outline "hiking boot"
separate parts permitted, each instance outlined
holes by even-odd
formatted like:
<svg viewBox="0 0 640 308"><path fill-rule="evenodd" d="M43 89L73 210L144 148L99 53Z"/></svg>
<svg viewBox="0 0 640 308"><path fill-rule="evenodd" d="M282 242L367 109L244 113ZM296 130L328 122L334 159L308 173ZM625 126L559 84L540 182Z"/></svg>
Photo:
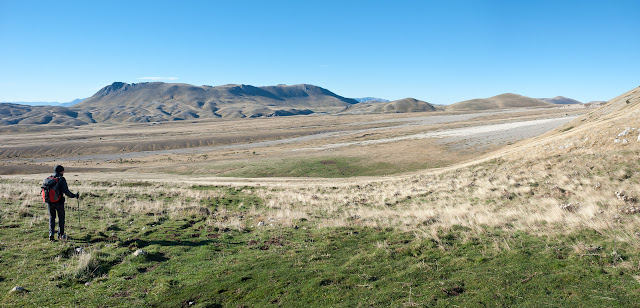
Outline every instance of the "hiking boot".
<svg viewBox="0 0 640 308"><path fill-rule="evenodd" d="M58 236L59 240L63 241L67 240L67 236L66 234L62 234Z"/></svg>
<svg viewBox="0 0 640 308"><path fill-rule="evenodd" d="M50 241L54 241L55 240L54 235L55 234L49 234L49 239Z"/></svg>

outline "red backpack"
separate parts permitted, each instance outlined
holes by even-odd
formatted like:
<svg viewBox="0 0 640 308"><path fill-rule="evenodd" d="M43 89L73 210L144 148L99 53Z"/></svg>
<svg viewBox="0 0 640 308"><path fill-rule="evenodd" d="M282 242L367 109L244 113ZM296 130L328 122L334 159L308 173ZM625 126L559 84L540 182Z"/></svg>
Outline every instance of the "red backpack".
<svg viewBox="0 0 640 308"><path fill-rule="evenodd" d="M61 195L58 188L58 184L59 178L52 176L50 176L43 180L43 184L41 188L42 190L42 194L43 202L48 203L55 203L61 200Z"/></svg>

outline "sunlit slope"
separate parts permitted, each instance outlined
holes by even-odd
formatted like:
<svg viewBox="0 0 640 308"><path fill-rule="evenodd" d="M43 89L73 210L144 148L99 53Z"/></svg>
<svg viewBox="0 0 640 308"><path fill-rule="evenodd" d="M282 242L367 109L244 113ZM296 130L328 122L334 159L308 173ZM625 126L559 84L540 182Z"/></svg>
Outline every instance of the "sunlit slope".
<svg viewBox="0 0 640 308"><path fill-rule="evenodd" d="M537 155L543 156L554 155L571 152L580 153L586 153L613 150L631 150L640 148L640 86L613 99L602 107L562 126L523 145L528 150L522 151L518 154L530 156Z"/></svg>

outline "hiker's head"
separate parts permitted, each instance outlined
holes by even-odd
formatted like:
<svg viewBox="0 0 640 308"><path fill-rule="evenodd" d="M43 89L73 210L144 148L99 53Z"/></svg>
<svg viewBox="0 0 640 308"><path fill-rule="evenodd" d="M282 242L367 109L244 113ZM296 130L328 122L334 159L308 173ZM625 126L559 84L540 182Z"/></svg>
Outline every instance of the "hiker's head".
<svg viewBox="0 0 640 308"><path fill-rule="evenodd" d="M58 166L55 166L54 171L56 173L63 174L64 172L64 167L60 165L56 165Z"/></svg>

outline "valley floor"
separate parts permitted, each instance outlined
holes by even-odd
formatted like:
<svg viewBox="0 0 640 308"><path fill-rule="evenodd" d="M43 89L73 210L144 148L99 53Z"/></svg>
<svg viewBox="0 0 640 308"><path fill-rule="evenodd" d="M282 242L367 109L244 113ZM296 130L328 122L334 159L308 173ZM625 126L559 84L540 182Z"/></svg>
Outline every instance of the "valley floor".
<svg viewBox="0 0 640 308"><path fill-rule="evenodd" d="M123 126L90 126L48 131L44 136L42 132L0 133L0 174L47 173L53 164L64 164L79 172L102 171L131 171L137 173L167 172L192 175L244 177L338 177L388 175L454 165L461 162L470 161L507 145L542 134L564 124L585 113L589 109L517 109L472 113L422 113L391 115L372 115L320 116L224 121L174 122Z"/></svg>

